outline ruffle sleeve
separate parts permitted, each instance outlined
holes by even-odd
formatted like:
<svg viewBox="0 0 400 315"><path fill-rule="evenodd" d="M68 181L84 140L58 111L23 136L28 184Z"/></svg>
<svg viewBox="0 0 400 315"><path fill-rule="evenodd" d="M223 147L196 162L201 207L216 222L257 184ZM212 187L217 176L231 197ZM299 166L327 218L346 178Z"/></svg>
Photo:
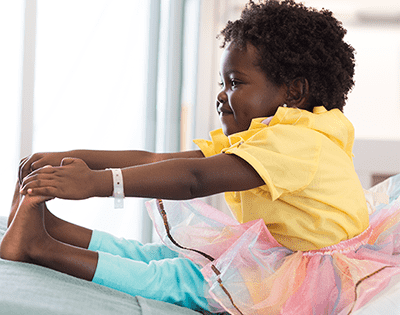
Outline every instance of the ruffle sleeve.
<svg viewBox="0 0 400 315"><path fill-rule="evenodd" d="M228 148L223 149L222 152L228 154L234 154L240 157L248 163L254 168L264 181L266 185L260 187L260 189L269 191L272 200L276 200L284 193L292 193L303 189L309 185L317 171L321 149L321 135L312 130L305 128L301 128L289 125L274 125L276 126L264 128L247 139L231 139L232 145Z"/></svg>
<svg viewBox="0 0 400 315"><path fill-rule="evenodd" d="M220 154L223 149L228 147L230 146L229 139L229 138L224 135L221 129L220 129L215 130L210 132L211 141L202 139L196 139L192 141L200 148L205 157L209 157L218 154Z"/></svg>
<svg viewBox="0 0 400 315"><path fill-rule="evenodd" d="M322 135L309 128L302 128L298 126L279 124L269 127L262 123L262 118L253 120L249 130L232 135L228 137L224 135L221 129L210 132L211 141L205 140L194 140L206 157L222 153L237 155L248 163L254 168L264 181L265 185L255 189L253 193L262 194L266 192L270 195L272 200L276 200L284 193L291 193L303 189L309 185L317 171L321 149L321 139Z"/></svg>

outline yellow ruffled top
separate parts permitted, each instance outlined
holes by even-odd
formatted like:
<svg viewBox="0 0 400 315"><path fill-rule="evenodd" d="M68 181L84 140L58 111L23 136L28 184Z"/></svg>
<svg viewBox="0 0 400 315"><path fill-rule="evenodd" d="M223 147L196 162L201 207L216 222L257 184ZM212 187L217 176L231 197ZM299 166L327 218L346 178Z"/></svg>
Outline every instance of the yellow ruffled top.
<svg viewBox="0 0 400 315"><path fill-rule="evenodd" d="M242 223L261 218L263 219L271 233L279 243L293 250L312 250L336 244L343 240L349 239L363 232L369 226L368 210L362 187L353 166L352 157L352 150L354 139L354 127L338 108L328 111L323 106L314 108L313 113L295 108L280 107L268 125L264 124L265 117L253 119L248 130L225 137L221 129L210 132L211 140L194 140L206 157L221 153L237 155L249 163L264 180L265 185L246 191L224 193L226 200L236 219Z"/></svg>

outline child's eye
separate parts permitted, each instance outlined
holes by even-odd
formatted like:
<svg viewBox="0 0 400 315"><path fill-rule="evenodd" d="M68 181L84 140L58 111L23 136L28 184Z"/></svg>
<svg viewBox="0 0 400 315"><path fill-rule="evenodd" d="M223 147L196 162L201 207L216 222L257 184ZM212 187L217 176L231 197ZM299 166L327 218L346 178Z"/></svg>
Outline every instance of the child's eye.
<svg viewBox="0 0 400 315"><path fill-rule="evenodd" d="M231 81L231 85L232 87L236 87L239 83L237 80L233 79L231 79L230 83Z"/></svg>

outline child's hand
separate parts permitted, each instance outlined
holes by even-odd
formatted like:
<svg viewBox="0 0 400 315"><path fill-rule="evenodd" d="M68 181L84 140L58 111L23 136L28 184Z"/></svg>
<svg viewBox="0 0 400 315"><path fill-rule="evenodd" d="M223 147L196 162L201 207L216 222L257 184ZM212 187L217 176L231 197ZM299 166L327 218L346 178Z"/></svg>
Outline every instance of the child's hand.
<svg viewBox="0 0 400 315"><path fill-rule="evenodd" d="M64 199L85 199L94 196L95 192L94 188L96 181L94 172L89 168L83 160L74 158L64 158L61 162L61 166L59 167L45 166L33 172L23 179L21 191L22 194L37 195L61 198Z"/></svg>
<svg viewBox="0 0 400 315"><path fill-rule="evenodd" d="M26 157L21 160L19 167L19 181L21 185L23 180L23 179L32 172L41 168L47 165L52 166L60 166L62 159L68 154L64 152L56 152L54 153L36 153Z"/></svg>

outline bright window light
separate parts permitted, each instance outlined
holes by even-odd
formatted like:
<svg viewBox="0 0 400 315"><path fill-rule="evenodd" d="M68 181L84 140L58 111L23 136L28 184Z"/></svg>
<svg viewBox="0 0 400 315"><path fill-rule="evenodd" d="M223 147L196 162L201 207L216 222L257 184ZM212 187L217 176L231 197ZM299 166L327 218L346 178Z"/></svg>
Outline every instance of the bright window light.
<svg viewBox="0 0 400 315"><path fill-rule="evenodd" d="M73 149L95 149L114 150L143 149L147 58L148 8L150 1L134 0L73 0L67 1L37 0L37 34L35 80L33 152L63 151ZM49 202L49 208L61 217L75 223L109 232L115 235L136 239L140 237L141 207L142 199L127 199L124 210L114 210L112 200L94 198L83 201L70 201L56 200Z"/></svg>
<svg viewBox="0 0 400 315"><path fill-rule="evenodd" d="M2 44L2 48L0 52L0 103L2 122L0 125L0 141L1 145L0 164L2 165L0 187L1 191L0 206L0 216L7 216L9 212L15 184L17 177L17 169L19 162L19 130L20 122L19 118L20 110L22 81L23 41L24 0L14 0L12 1L0 1L0 40Z"/></svg>

